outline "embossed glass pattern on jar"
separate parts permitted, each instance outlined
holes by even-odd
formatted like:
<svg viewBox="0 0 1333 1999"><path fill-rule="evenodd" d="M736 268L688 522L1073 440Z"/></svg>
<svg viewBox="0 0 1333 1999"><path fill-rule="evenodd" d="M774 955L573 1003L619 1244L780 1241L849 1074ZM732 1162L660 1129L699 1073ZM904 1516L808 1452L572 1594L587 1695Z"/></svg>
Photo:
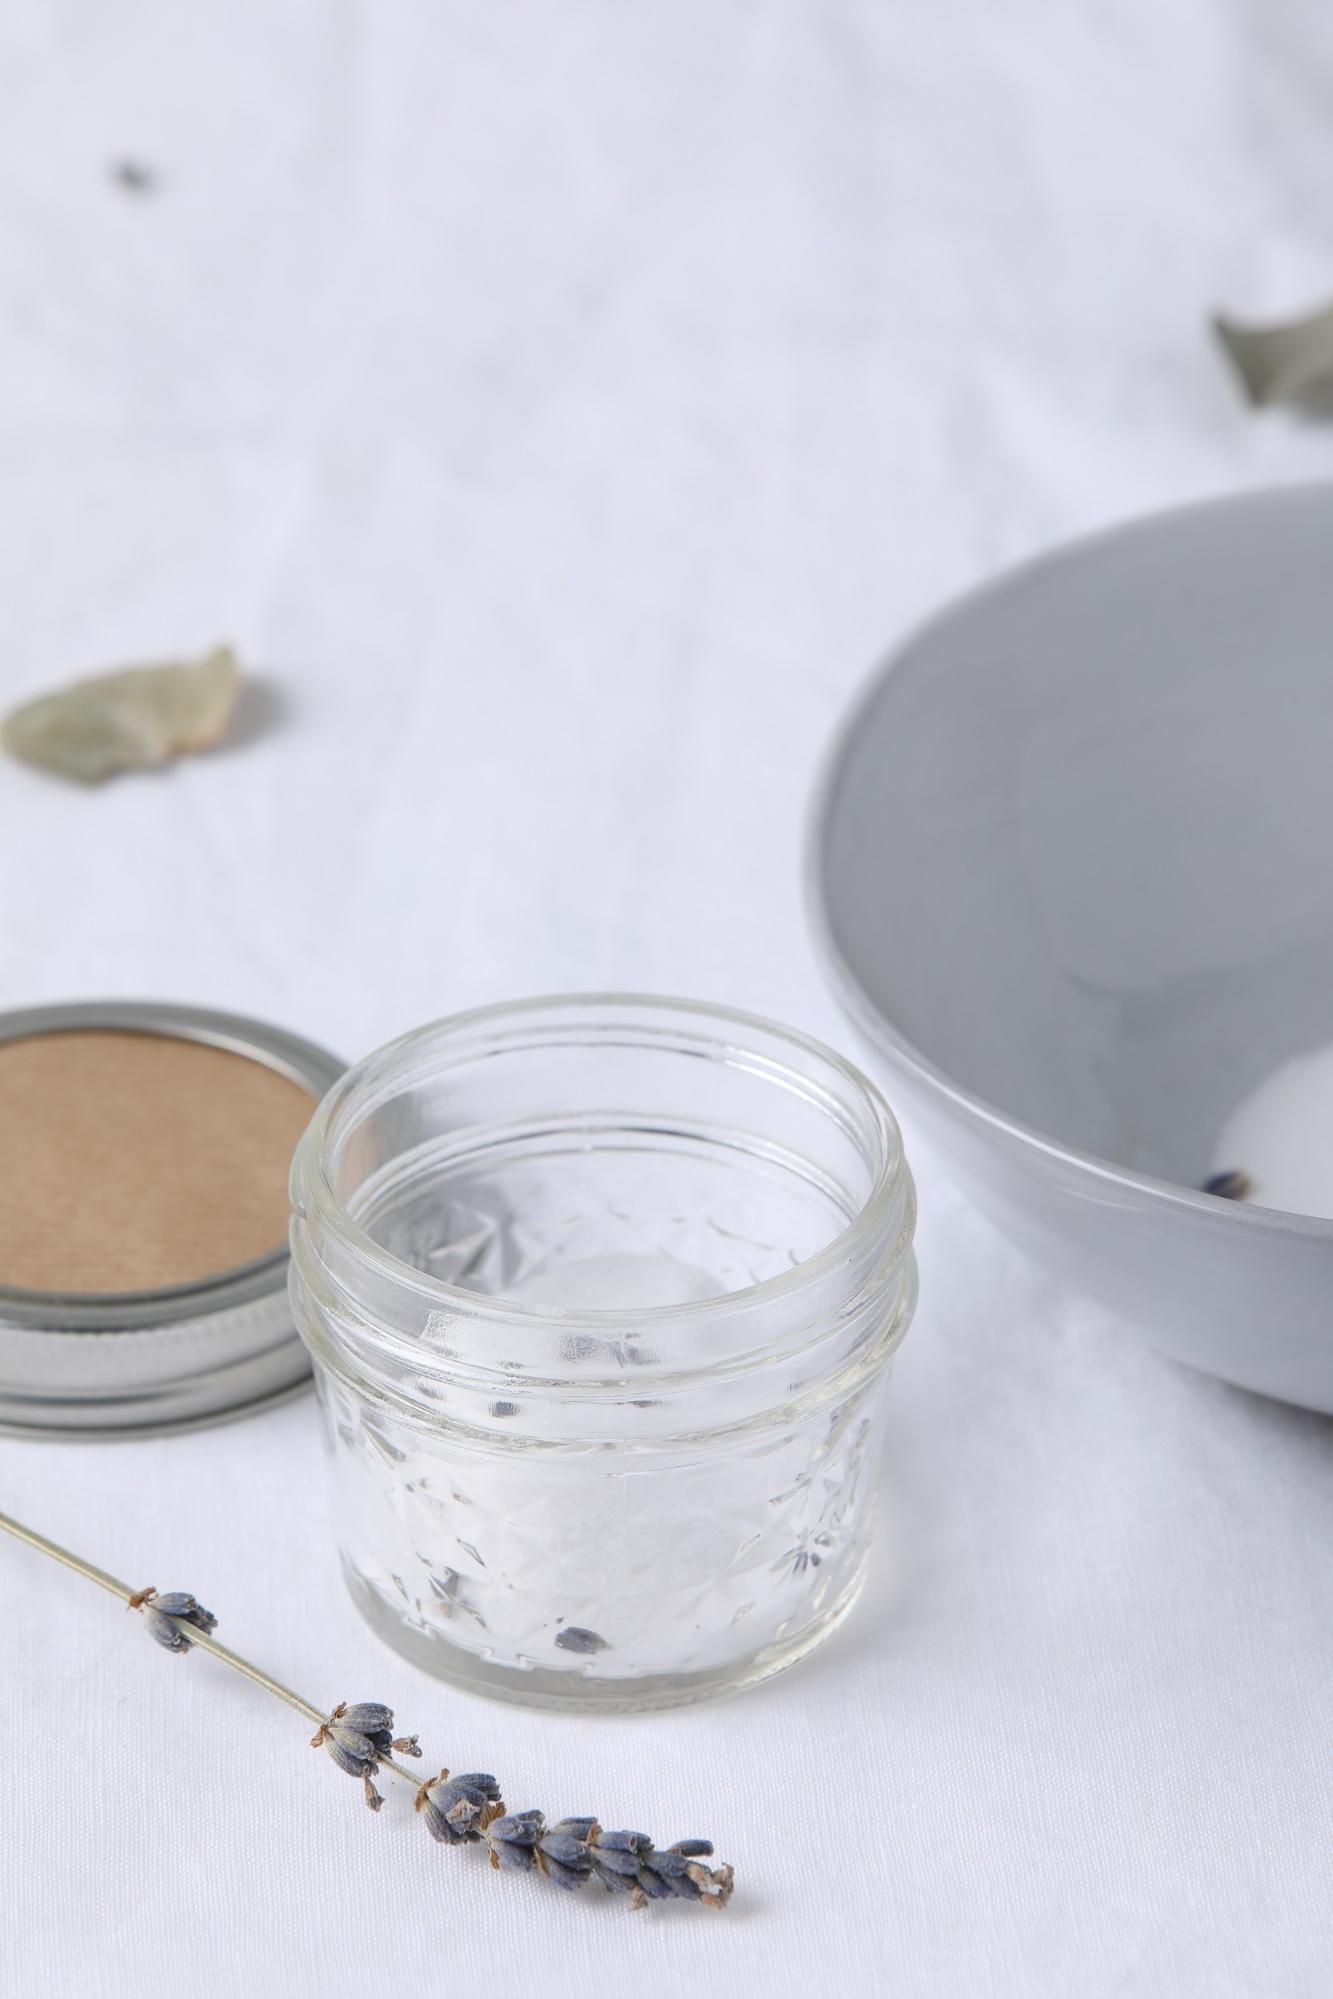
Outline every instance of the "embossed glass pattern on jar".
<svg viewBox="0 0 1333 1999"><path fill-rule="evenodd" d="M293 1167L293 1299L298 1326L313 1356L335 1466L342 1562L356 1602L387 1641L443 1678L535 1704L625 1707L665 1704L752 1681L797 1659L838 1623L853 1601L867 1560L888 1366L914 1306L913 1191L893 1117L860 1073L818 1044L760 1019L684 1002L595 997L539 1001L464 1014L403 1038L347 1073L321 1106Z"/></svg>

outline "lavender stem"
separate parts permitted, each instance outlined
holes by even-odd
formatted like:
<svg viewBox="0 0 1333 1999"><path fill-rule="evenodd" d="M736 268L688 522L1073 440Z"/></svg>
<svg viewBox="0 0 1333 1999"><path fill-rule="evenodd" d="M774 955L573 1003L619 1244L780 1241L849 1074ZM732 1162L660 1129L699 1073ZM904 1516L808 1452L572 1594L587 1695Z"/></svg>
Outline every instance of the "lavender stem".
<svg viewBox="0 0 1333 1999"><path fill-rule="evenodd" d="M433 1837L452 1844L473 1844L487 1838L493 1867L520 1870L532 1868L569 1890L593 1878L628 1895L632 1908L674 1896L724 1908L733 1890L733 1871L729 1864L706 1866L714 1851L711 1841L687 1840L659 1852L643 1833L604 1831L593 1818L565 1819L549 1825L538 1810L506 1815L495 1778L474 1772L450 1780L447 1769L428 1782L389 1754L393 1711L379 1703L340 1704L328 1714L212 1637L213 1616L188 1593L138 1590L0 1511L0 1530L98 1585L132 1609L144 1611L152 1635L174 1652L198 1646L317 1725L312 1747L326 1746L340 1768L363 1779L367 1802L377 1811L381 1802L371 1780L375 1770L387 1770L413 1787L417 1811L426 1810ZM392 1746L419 1757L415 1736L392 1739Z"/></svg>
<svg viewBox="0 0 1333 1999"><path fill-rule="evenodd" d="M123 1581L98 1568L57 1543L0 1511L0 1529L25 1544L55 1560L118 1597L128 1605L135 1592ZM189 1645L203 1649L317 1724L325 1719L324 1713L270 1675L232 1651L206 1632L192 1627L188 1634ZM412 1773L386 1760L384 1767L394 1768L401 1777L412 1777Z"/></svg>

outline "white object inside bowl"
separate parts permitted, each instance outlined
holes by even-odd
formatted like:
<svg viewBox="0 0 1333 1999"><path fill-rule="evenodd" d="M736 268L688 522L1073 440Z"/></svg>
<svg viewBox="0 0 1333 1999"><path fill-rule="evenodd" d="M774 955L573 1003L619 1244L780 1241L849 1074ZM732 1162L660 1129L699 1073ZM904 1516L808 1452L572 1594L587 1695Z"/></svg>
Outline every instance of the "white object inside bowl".
<svg viewBox="0 0 1333 1999"><path fill-rule="evenodd" d="M1248 1181L1247 1200L1266 1207L1333 1219L1333 1047L1333 1043L1313 1053L1284 1063L1242 1099L1223 1124L1214 1154L1213 1171L1243 1173Z"/></svg>

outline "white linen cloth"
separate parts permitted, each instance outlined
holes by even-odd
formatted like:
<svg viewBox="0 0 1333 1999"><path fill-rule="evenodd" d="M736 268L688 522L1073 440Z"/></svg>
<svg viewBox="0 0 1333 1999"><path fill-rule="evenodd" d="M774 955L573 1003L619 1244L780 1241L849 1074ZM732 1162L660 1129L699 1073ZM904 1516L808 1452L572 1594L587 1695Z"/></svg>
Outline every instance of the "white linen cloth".
<svg viewBox="0 0 1333 1999"><path fill-rule="evenodd" d="M267 682L236 749L87 794L7 763L0 771L0 1003L141 993L251 1010L356 1055L413 1023L495 997L601 985L683 992L754 1007L849 1044L811 953L800 904L801 819L819 748L876 652L940 599L1013 558L1114 518L1181 499L1333 470L1333 429L1245 412L1204 331L1208 309L1300 309L1333 289L1333 19L1299 0L1125 0L1117 7L892 0L462 0L165 6L14 0L0 15L0 673L6 702L86 669L232 638ZM138 1583L194 1589L222 1618L220 1635L317 1700L385 1698L438 1760L497 1771L509 1800L717 1840L741 1884L725 1916L566 1897L431 1844L394 1785L377 1820L288 1712L204 1657L169 1658L107 1596L0 1540L5 1767L0 1843L0 1990L17 1995L412 1993L842 1995L1325 1995L1333 1984L1333 1428L1159 1361L1020 1259L952 1194L946 1169L920 1150L922 1307L896 1373L884 1540L868 1599L815 1660L737 1701L640 1720L554 1719L454 1694L389 1654L356 1618L335 1570L313 1401L196 1435L116 1446L0 1441L0 1503ZM108 175L125 158L159 177L137 194Z"/></svg>

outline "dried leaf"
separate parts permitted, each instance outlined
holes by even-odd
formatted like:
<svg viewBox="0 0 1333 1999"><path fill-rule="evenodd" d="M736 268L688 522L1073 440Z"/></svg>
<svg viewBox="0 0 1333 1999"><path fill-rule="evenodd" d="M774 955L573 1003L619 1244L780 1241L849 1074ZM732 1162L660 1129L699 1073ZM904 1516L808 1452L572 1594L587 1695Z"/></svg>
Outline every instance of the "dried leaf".
<svg viewBox="0 0 1333 1999"><path fill-rule="evenodd" d="M83 680L19 706L0 725L0 741L9 752L24 761L83 783L95 783L128 768L161 764L177 753L206 749L222 739L231 717L242 680L239 665L229 647L219 647L196 661L126 668Z"/></svg>
<svg viewBox="0 0 1333 1999"><path fill-rule="evenodd" d="M1301 318L1264 326L1244 326L1220 314L1214 317L1213 326L1251 404L1256 407L1299 400L1333 382L1333 304Z"/></svg>

